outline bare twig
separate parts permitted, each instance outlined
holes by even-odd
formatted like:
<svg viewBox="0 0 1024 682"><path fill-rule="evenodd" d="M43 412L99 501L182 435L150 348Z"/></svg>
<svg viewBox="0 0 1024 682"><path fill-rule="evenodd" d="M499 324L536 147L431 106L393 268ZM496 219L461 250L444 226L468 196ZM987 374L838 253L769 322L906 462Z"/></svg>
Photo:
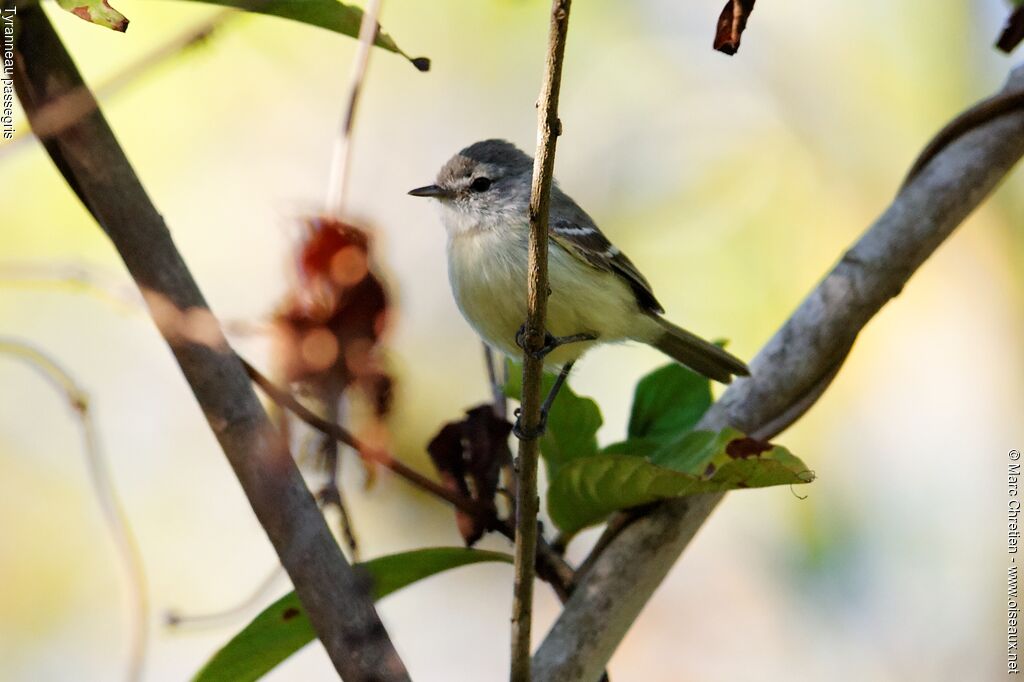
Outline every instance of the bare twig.
<svg viewBox="0 0 1024 682"><path fill-rule="evenodd" d="M322 418L294 398L291 393L277 386L245 360L238 358L246 372L253 382L276 403L286 408L309 425L340 442L351 447L365 460L382 465L416 486L447 501L461 510L473 514L481 513L487 510L483 505L472 499L463 497L405 465L386 451L369 447L337 423Z"/></svg>
<svg viewBox="0 0 1024 682"><path fill-rule="evenodd" d="M18 261L0 261L0 286L25 289L51 290L90 294L96 298L115 305L122 311L141 312L143 302L137 290L129 285L129 280L122 277L118 277L102 268L88 263L69 262L65 263Z"/></svg>
<svg viewBox="0 0 1024 682"><path fill-rule="evenodd" d="M352 518L340 487L340 474L342 463L338 450L338 444L332 437L324 435L321 439L321 449L327 474L327 479L317 496L326 514L332 507L338 512L340 532L348 548L353 562L359 562L360 558L358 541L355 534Z"/></svg>
<svg viewBox="0 0 1024 682"><path fill-rule="evenodd" d="M553 0L552 4L544 75L538 106L538 144L535 156L531 189L527 297L528 310L524 342L523 383L521 402L521 430L527 436L520 441L516 465L517 477L516 504L516 537L514 559L515 578L512 619L511 681L528 682L530 678L530 651L534 570L537 542L539 501L537 487L537 473L539 454L539 430L541 423L541 382L544 361L536 354L544 346L548 285L548 230L550 198L556 143L562 128L557 111L571 0Z"/></svg>
<svg viewBox="0 0 1024 682"><path fill-rule="evenodd" d="M505 370L505 364L502 358L495 353L485 342L483 345L484 359L491 391L494 414L501 419L507 419L507 400L504 393L505 383L505 378L503 374L499 375L499 366L502 367L502 374Z"/></svg>
<svg viewBox="0 0 1024 682"><path fill-rule="evenodd" d="M779 416L803 411L816 399L861 330L886 302L898 294L910 277L1007 174L1024 153L1024 111L996 117L943 145L900 191L890 206L821 282L751 363L752 378L737 380L704 416L697 428L719 429L728 425L768 439L792 421ZM607 542L603 552L592 562L562 614L535 655L534 668L536 681L594 681L641 609L723 495L709 494L658 504L652 512L635 520ZM1003 94L1024 93L1024 67L1018 67L1012 74Z"/></svg>
<svg viewBox="0 0 1024 682"><path fill-rule="evenodd" d="M283 575L283 568L278 563L249 595L233 605L215 612L201 613L183 613L177 610L168 610L164 617L166 624L170 627L184 627L188 628L215 627L232 622L254 606L264 597Z"/></svg>
<svg viewBox="0 0 1024 682"><path fill-rule="evenodd" d="M352 140L352 130L358 102L374 41L379 30L378 19L382 0L369 0L364 11L360 25L358 50L352 67L346 110L334 143L327 193L326 214L338 217L342 216L346 197Z"/></svg>
<svg viewBox="0 0 1024 682"><path fill-rule="evenodd" d="M141 679L145 661L148 638L149 607L144 568L139 551L126 516L121 507L99 440L92 415L88 396L69 373L46 354L29 344L0 336L0 353L22 360L38 371L63 393L77 416L81 426L84 452L92 484L107 527L115 544L128 586L128 600L127 609L130 616L128 665L125 679L133 682Z"/></svg>
<svg viewBox="0 0 1024 682"><path fill-rule="evenodd" d="M462 495L445 487L412 469L385 451L368 447L339 424L323 419L301 403L289 392L277 386L245 360L240 358L250 378L275 403L286 409L313 428L352 448L365 460L383 466L413 485L441 500L445 501L461 511L475 516L485 522L487 529L500 533L513 541L516 533L508 523L496 517L494 508L479 501ZM538 576L551 584L559 598L565 601L571 592L575 576L571 567L542 540L538 543L537 564Z"/></svg>
<svg viewBox="0 0 1024 682"><path fill-rule="evenodd" d="M146 314L145 302L129 278L117 276L87 262L63 262L0 261L0 288L20 290L30 290L89 295L98 300L112 305L119 313ZM233 339L271 334L274 330L270 324L262 320L236 319L223 319L222 325L227 336Z"/></svg>
<svg viewBox="0 0 1024 682"><path fill-rule="evenodd" d="M359 562L359 550L350 515L341 490L340 476L342 461L339 451L340 443L329 434L321 434L319 450L326 480L317 495L325 514L332 508L338 512L341 535L349 548L352 561ZM343 397L344 389L338 386L330 386L321 388L319 399L321 410L334 422L341 417L340 405Z"/></svg>
<svg viewBox="0 0 1024 682"><path fill-rule="evenodd" d="M41 110L70 92L85 93L87 115L43 142L60 172L113 242L145 298L151 314L165 338L265 531L275 548L318 635L340 675L349 682L368 680L408 680L408 675L377 614L369 591L345 560L283 442L267 418L239 361L228 349L219 326L172 241L167 227L145 192L93 98L40 5L28 3L18 8L15 53L14 85L33 128ZM188 334L176 326L182 321L193 327Z"/></svg>

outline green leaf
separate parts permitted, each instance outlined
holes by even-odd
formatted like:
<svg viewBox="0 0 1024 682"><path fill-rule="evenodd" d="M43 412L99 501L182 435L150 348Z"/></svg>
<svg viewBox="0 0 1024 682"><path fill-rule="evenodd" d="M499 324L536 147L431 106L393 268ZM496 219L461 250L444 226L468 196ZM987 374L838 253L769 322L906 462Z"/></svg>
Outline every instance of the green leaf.
<svg viewBox="0 0 1024 682"><path fill-rule="evenodd" d="M193 2L199 2L250 11L256 13L290 19L352 37L358 38L363 11L358 7L341 3L337 0L187 0ZM424 57L413 58L400 49L391 37L379 29L375 41L376 46L401 55L407 59L420 71L428 71L430 67L430 60Z"/></svg>
<svg viewBox="0 0 1024 682"><path fill-rule="evenodd" d="M540 448L546 463L549 479L553 478L561 467L571 461L596 455L598 451L597 432L603 422L599 407L592 399L577 395L566 383L561 389L548 415L547 428L540 441ZM518 363L510 363L507 383L505 389L507 397L517 400L521 398L522 370ZM545 372L542 379L541 399L550 391L556 377Z"/></svg>
<svg viewBox="0 0 1024 682"><path fill-rule="evenodd" d="M665 445L657 440L641 438L636 438L611 444L605 447L601 450L602 454L617 454L650 458Z"/></svg>
<svg viewBox="0 0 1024 682"><path fill-rule="evenodd" d="M127 18L109 5L105 0L57 0L60 7L89 22L121 32L125 32L129 22Z"/></svg>
<svg viewBox="0 0 1024 682"><path fill-rule="evenodd" d="M652 372L640 380L636 387L628 430L629 439L644 438L664 442L674 439L693 428L712 403L712 399L709 380L677 363L671 363Z"/></svg>
<svg viewBox="0 0 1024 682"><path fill-rule="evenodd" d="M570 534L601 521L616 510L644 505L660 500L695 494L735 489L808 483L815 477L804 463L784 448L747 438L734 429L726 429L719 433L698 431L660 449L650 459L622 454L602 454L568 463L551 480L548 491L548 510L554 523L564 532Z"/></svg>
<svg viewBox="0 0 1024 682"><path fill-rule="evenodd" d="M295 593L291 592L267 608L213 656L194 678L194 682L249 682L260 678L301 648L315 639L316 635ZM412 583L452 568L482 562L512 562L512 557L503 553L461 548L430 548L390 555L371 560L356 566L366 571L373 580L374 599L379 599Z"/></svg>

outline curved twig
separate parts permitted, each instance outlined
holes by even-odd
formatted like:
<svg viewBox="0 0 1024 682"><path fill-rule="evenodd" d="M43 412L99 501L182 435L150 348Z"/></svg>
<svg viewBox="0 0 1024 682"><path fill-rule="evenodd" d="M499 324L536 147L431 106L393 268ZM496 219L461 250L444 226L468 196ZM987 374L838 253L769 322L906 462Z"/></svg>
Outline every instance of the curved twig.
<svg viewBox="0 0 1024 682"><path fill-rule="evenodd" d="M0 353L19 359L38 371L63 394L78 418L82 431L83 448L91 481L107 527L115 544L128 586L128 611L130 615L129 656L125 680L141 681L146 655L148 636L149 606L144 565L136 542L115 490L108 466L102 450L90 407L88 395L62 366L46 354L29 344L0 336Z"/></svg>
<svg viewBox="0 0 1024 682"><path fill-rule="evenodd" d="M176 628L180 627L189 628L218 627L232 622L259 603L285 573L279 564L274 566L264 579L245 597L231 606L216 611L204 613L184 613L178 610L172 609L167 610L163 617L168 627Z"/></svg>

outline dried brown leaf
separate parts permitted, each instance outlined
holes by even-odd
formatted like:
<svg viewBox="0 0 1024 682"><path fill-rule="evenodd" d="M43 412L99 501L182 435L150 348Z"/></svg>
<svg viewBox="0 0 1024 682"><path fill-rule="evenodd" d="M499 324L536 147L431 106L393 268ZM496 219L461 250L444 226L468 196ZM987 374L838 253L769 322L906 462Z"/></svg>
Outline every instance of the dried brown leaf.
<svg viewBox="0 0 1024 682"><path fill-rule="evenodd" d="M494 508L502 468L511 463L511 454L508 444L508 437L512 427L509 422L496 416L491 405L485 404L468 410L463 420L446 423L427 447L428 453L441 475L442 481L447 488L462 495L487 504L490 508ZM456 524L467 545L471 546L480 539L486 530L487 519L456 511Z"/></svg>
<svg viewBox="0 0 1024 682"><path fill-rule="evenodd" d="M722 52L728 55L734 55L739 49L742 34L746 26L749 16L753 9L755 0L728 0L719 17L713 46L715 50Z"/></svg>
<svg viewBox="0 0 1024 682"><path fill-rule="evenodd" d="M1007 19L1002 32L996 44L997 48L1006 53L1012 52L1024 39L1024 5L1020 5L1013 11Z"/></svg>

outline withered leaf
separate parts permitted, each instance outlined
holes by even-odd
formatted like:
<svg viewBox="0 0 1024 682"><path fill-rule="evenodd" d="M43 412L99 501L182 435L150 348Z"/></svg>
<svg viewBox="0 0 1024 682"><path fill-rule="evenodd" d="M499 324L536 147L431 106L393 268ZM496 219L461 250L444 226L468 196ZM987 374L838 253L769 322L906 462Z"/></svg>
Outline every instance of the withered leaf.
<svg viewBox="0 0 1024 682"><path fill-rule="evenodd" d="M57 0L59 6L86 21L120 32L125 32L129 23L128 19L114 8L110 6L107 0Z"/></svg>
<svg viewBox="0 0 1024 682"><path fill-rule="evenodd" d="M713 46L715 50L722 52L728 55L734 55L739 49L742 34L746 26L749 16L753 9L755 0L727 0L718 20L716 33Z"/></svg>
<svg viewBox="0 0 1024 682"><path fill-rule="evenodd" d="M1019 5L1010 15L1007 19L1002 32L996 44L997 48L1006 53L1012 52L1024 39L1024 5Z"/></svg>
<svg viewBox="0 0 1024 682"><path fill-rule="evenodd" d="M337 392L357 383L366 391L378 415L386 414L389 403L391 379L379 368L375 352L378 339L383 329L389 304L387 293L381 281L370 269L370 240L363 230L333 218L315 217L306 220L306 236L296 259L296 283L276 312L273 319L276 335L275 359L281 376L290 383L305 383L317 394Z"/></svg>
<svg viewBox="0 0 1024 682"><path fill-rule="evenodd" d="M483 404L467 411L464 420L446 423L428 445L427 450L446 487L464 496L484 503L493 511L502 468L512 463L508 442L508 437L512 427L509 422L495 415L491 405ZM456 524L467 546L475 544L487 529L487 519L456 510Z"/></svg>

